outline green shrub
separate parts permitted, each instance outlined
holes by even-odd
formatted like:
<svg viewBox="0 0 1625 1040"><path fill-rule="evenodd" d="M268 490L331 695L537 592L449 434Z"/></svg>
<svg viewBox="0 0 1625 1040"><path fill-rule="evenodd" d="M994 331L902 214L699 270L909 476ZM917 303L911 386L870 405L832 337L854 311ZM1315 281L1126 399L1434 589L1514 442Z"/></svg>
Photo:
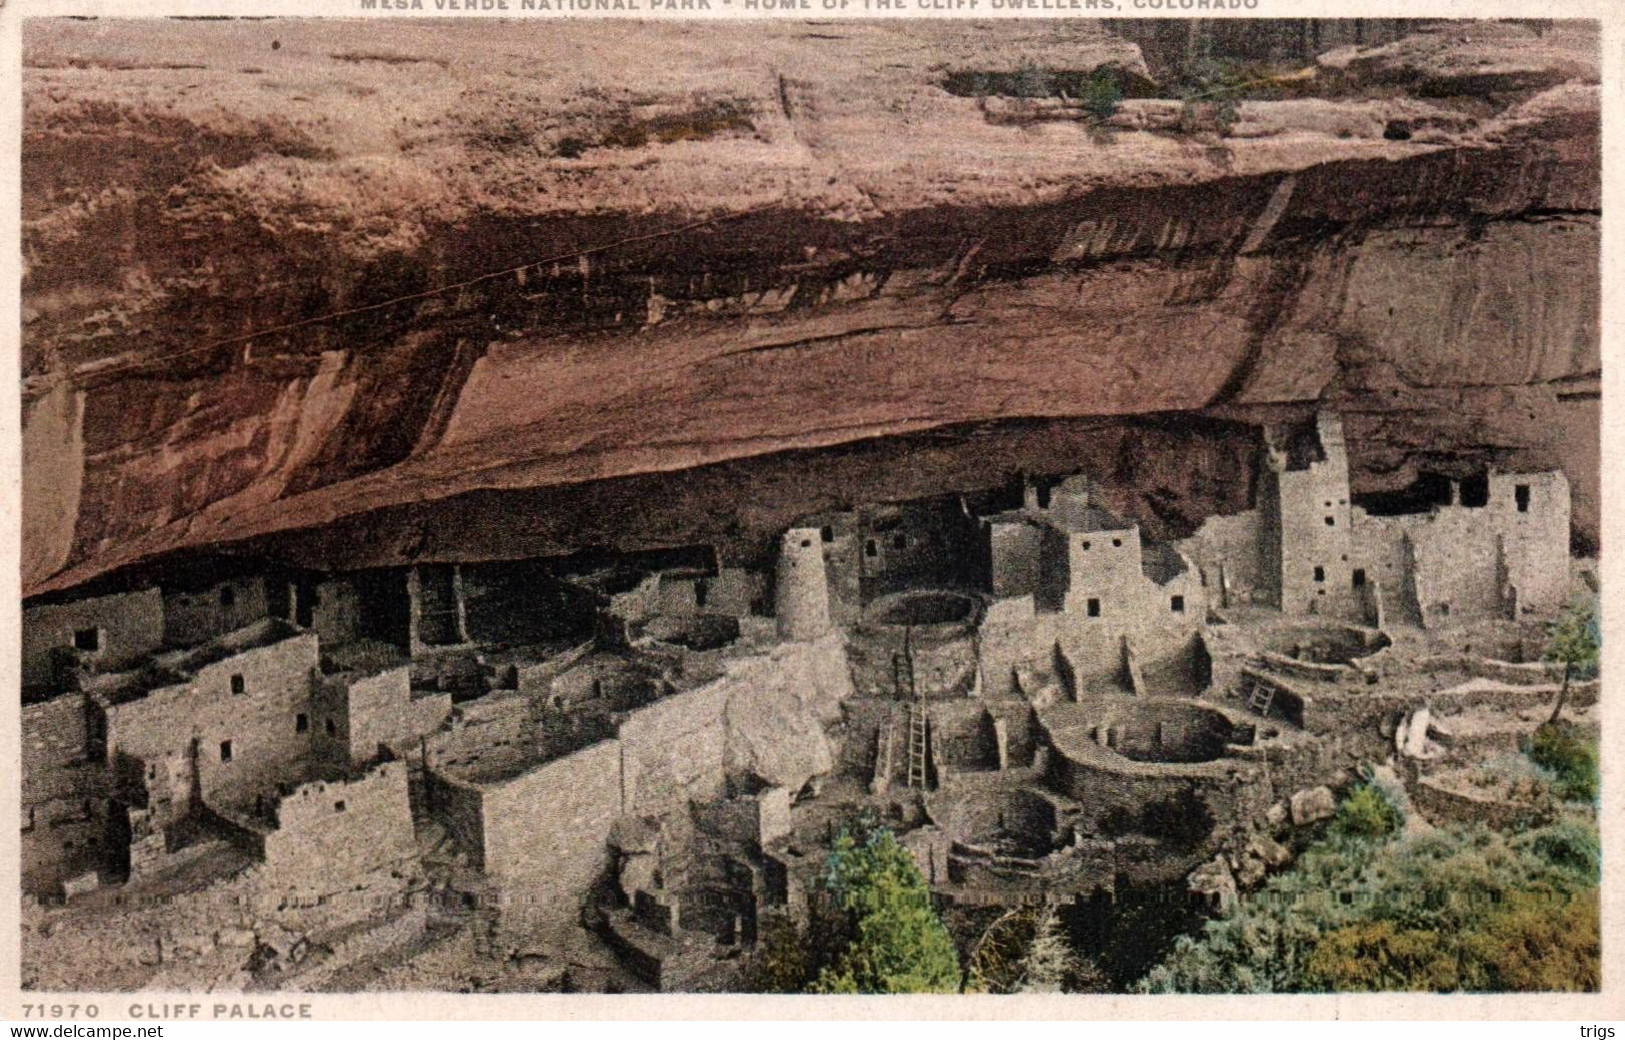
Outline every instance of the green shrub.
<svg viewBox="0 0 1625 1040"><path fill-rule="evenodd" d="M1396 836L1381 844L1332 831L1304 851L1293 869L1271 877L1260 891L1242 899L1228 915L1207 922L1200 934L1181 938L1170 954L1138 983L1147 992L1255 993L1363 990L1534 991L1596 989L1600 969L1597 870L1601 850L1594 822L1577 815L1558 823L1514 836L1479 827Z"/></svg>
<svg viewBox="0 0 1625 1040"><path fill-rule="evenodd" d="M1112 117L1117 111L1122 95L1122 91L1115 74L1109 69L1102 68L1096 70L1083 82L1079 99L1083 108L1096 120L1102 122Z"/></svg>
<svg viewBox="0 0 1625 1040"><path fill-rule="evenodd" d="M1565 722L1543 724L1534 734L1528 755L1535 764L1550 771L1555 777L1554 787L1558 796L1571 801L1594 802L1598 795L1600 780L1597 740L1578 727Z"/></svg>
<svg viewBox="0 0 1625 1040"><path fill-rule="evenodd" d="M1404 824L1403 814L1386 793L1373 783L1365 783L1356 787L1339 804L1331 826L1338 833L1352 838L1369 839L1382 839L1398 831Z"/></svg>

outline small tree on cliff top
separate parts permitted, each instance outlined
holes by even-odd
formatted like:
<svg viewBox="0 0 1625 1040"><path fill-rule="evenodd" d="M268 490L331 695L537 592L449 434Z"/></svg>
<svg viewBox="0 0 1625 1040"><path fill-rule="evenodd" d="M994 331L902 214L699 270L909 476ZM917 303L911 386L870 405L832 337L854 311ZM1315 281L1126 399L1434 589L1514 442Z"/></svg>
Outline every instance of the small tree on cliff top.
<svg viewBox="0 0 1625 1040"><path fill-rule="evenodd" d="M929 889L909 853L897 844L890 830L881 828L859 838L843 828L830 854L823 885L828 902L825 921L814 924L834 946L831 957L810 987L815 993L945 993L959 990L960 972L955 945L931 904Z"/></svg>

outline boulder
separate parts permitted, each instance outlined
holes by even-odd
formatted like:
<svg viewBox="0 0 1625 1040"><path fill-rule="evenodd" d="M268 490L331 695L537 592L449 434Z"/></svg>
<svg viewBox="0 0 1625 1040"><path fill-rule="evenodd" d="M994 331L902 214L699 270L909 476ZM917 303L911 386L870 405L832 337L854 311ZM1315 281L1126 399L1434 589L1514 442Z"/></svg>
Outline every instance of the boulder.
<svg viewBox="0 0 1625 1040"><path fill-rule="evenodd" d="M1220 856L1197 868L1189 875L1187 881L1188 889L1191 893L1202 897L1221 908L1233 904L1237 896L1237 886L1236 879L1224 857Z"/></svg>
<svg viewBox="0 0 1625 1040"><path fill-rule="evenodd" d="M1335 813L1335 799L1330 789L1324 785L1315 788L1300 790L1290 798L1290 813L1293 824L1300 827L1329 818Z"/></svg>

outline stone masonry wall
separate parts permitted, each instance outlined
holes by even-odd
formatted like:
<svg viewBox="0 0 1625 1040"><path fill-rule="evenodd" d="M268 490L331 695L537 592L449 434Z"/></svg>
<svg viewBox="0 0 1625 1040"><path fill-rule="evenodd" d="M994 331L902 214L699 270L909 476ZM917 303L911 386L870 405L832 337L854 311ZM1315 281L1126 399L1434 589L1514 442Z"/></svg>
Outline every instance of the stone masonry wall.
<svg viewBox="0 0 1625 1040"><path fill-rule="evenodd" d="M297 716L309 713L318 655L316 636L304 632L265 646L253 648L200 668L188 682L154 690L143 698L106 708L108 759L119 751L144 759L155 759L173 752L188 753L195 742L202 794L206 802L222 805L243 805L268 792L312 755L311 732L298 732ZM234 677L241 677L242 693L234 693Z"/></svg>
<svg viewBox="0 0 1625 1040"><path fill-rule="evenodd" d="M408 772L406 762L392 761L381 764L363 776L349 781L321 781L304 784L279 802L277 828L264 836L265 883L268 887L304 898L324 896L349 888L373 872L406 869L417 854L408 795Z"/></svg>
<svg viewBox="0 0 1625 1040"><path fill-rule="evenodd" d="M22 638L22 684L25 689L49 686L53 679L51 654L54 648L75 646L75 633L98 628L100 649L88 653L90 659L101 671L120 671L135 666L147 655L159 649L164 639L164 602L157 588L130 593L84 599L66 603L26 607L23 613Z"/></svg>
<svg viewBox="0 0 1625 1040"><path fill-rule="evenodd" d="M23 706L21 725L21 855L22 885L25 892L41 894L55 890L65 878L101 864L103 828L102 805L107 795L105 771L100 762L87 761L87 706L83 694L68 694L43 703Z"/></svg>

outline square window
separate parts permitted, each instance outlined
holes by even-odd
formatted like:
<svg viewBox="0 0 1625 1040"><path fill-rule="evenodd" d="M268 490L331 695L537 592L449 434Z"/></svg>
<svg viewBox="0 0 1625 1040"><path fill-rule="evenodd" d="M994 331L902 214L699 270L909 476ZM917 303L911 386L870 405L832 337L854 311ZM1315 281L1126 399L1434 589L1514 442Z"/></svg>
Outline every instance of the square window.
<svg viewBox="0 0 1625 1040"><path fill-rule="evenodd" d="M73 638L73 645L78 651L93 652L101 650L101 629L93 628L75 630Z"/></svg>
<svg viewBox="0 0 1625 1040"><path fill-rule="evenodd" d="M346 811L346 802L343 800L339 800L334 802L334 811L337 813L341 813Z"/></svg>
<svg viewBox="0 0 1625 1040"><path fill-rule="evenodd" d="M1087 616L1092 617L1096 617L1100 616L1101 610L1101 604L1099 598L1088 598L1086 606Z"/></svg>
<svg viewBox="0 0 1625 1040"><path fill-rule="evenodd" d="M1515 499L1517 511L1522 512L1527 512L1529 508L1531 497L1530 486L1526 484L1520 484L1515 486Z"/></svg>
<svg viewBox="0 0 1625 1040"><path fill-rule="evenodd" d="M1366 571L1362 568L1355 568L1352 573L1352 581L1353 587L1358 588L1364 587L1366 583Z"/></svg>
<svg viewBox="0 0 1625 1040"><path fill-rule="evenodd" d="M1327 527L1335 527L1335 519L1333 515L1328 515L1323 518Z"/></svg>
<svg viewBox="0 0 1625 1040"><path fill-rule="evenodd" d="M810 547L812 543L810 539L802 539L800 542L800 548L806 548Z"/></svg>
<svg viewBox="0 0 1625 1040"><path fill-rule="evenodd" d="M230 678L230 688L233 695L243 695L246 691L246 680L242 674L233 674Z"/></svg>
<svg viewBox="0 0 1625 1040"><path fill-rule="evenodd" d="M296 716L296 733L306 733L309 728L309 722L308 715L304 713L298 713Z"/></svg>
<svg viewBox="0 0 1625 1040"><path fill-rule="evenodd" d="M832 526L823 526L820 532L821 540L826 543L831 543L834 539L834 534Z"/></svg>
<svg viewBox="0 0 1625 1040"><path fill-rule="evenodd" d="M1088 540L1083 540L1081 544L1081 548L1085 551L1091 550L1091 542Z"/></svg>
<svg viewBox="0 0 1625 1040"><path fill-rule="evenodd" d="M1183 613L1185 604L1183 595L1173 595L1170 602L1171 610L1176 613Z"/></svg>
<svg viewBox="0 0 1625 1040"><path fill-rule="evenodd" d="M227 740L221 742L219 746L219 755L221 763L228 763L232 761L233 755L233 750L232 741Z"/></svg>
<svg viewBox="0 0 1625 1040"><path fill-rule="evenodd" d="M1313 572L1314 581L1319 582L1325 582L1325 572L1323 566L1318 565L1314 567Z"/></svg>

